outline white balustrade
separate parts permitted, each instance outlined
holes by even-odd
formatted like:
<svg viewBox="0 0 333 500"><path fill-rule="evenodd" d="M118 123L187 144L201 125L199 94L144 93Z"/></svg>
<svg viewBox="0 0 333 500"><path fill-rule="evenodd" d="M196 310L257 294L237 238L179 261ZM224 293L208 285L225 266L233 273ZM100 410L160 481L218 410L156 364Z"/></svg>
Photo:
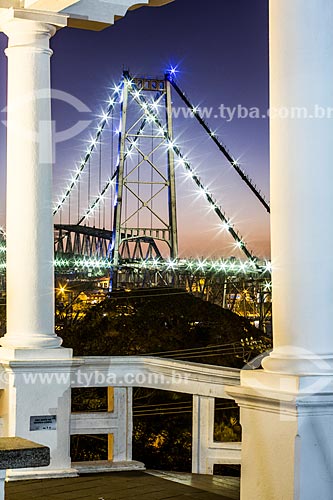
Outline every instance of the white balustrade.
<svg viewBox="0 0 333 500"><path fill-rule="evenodd" d="M75 358L76 368L73 374L72 388L97 387L113 388L109 393L108 412L71 413L70 433L74 435L82 434L89 435L107 434L109 438L109 461L84 462L72 464L73 467L81 472L90 472L106 470L114 470L139 469L145 467L140 463L132 460L132 388L137 387L164 390L193 395L192 467L192 473L213 474L213 465L218 464L241 464L241 443L228 443L214 442L214 410L215 398L232 399L225 391L225 386L240 386L240 371L236 369L161 358L139 356L133 357L123 357L91 357Z"/></svg>

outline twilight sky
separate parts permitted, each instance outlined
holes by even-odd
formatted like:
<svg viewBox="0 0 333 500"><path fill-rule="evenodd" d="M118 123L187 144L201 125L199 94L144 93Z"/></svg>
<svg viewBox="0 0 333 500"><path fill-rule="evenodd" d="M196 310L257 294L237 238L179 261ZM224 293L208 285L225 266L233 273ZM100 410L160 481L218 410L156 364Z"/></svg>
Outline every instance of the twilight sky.
<svg viewBox="0 0 333 500"><path fill-rule="evenodd" d="M92 112L80 112L58 100L53 101L53 119L58 132L72 126L79 120L92 120L103 106L113 84L119 80L123 69L128 68L133 75L161 76L170 65L178 65L177 81L194 103L213 110L208 122L268 198L269 188L268 119L263 117L268 109L268 0L208 0L204 3L191 0L177 0L163 8L142 8L130 13L123 19L103 32L63 29L52 39L52 89L63 91L81 100ZM263 208L192 119L176 118L174 127L177 141L192 162L205 184L209 186L216 198L239 230L248 246L258 256L269 257L269 217ZM238 255L230 238L219 231L217 216L208 212L206 202L197 196L194 184L177 173L178 218L181 256L209 256ZM57 198L85 149L90 133L88 128L76 137L56 145L54 176L54 197ZM5 126L0 123L0 225L5 225ZM8 39L0 33L0 111L6 105L6 59L3 53ZM227 118L227 110L223 119L220 115L220 105L236 110L239 105L243 117L247 108L259 108L260 118ZM174 103L176 107L181 104L175 96ZM5 113L1 111L1 121L5 119Z"/></svg>

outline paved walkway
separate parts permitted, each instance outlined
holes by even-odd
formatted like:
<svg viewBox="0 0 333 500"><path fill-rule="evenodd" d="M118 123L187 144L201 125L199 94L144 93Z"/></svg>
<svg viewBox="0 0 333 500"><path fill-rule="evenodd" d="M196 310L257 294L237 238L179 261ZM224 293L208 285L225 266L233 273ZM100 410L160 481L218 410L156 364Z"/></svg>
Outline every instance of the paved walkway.
<svg viewBox="0 0 333 500"><path fill-rule="evenodd" d="M147 473L172 481L205 491L229 498L232 500L239 500L240 494L240 479L235 477L225 476L220 476L202 475L177 472L151 471L147 471Z"/></svg>
<svg viewBox="0 0 333 500"><path fill-rule="evenodd" d="M186 500L190 499L201 500L234 500L235 496L226 496L208 491L184 484L152 475L144 472L121 472L117 473L83 475L77 478L10 482L6 484L6 500L107 500ZM204 482L209 482L207 476ZM221 492L227 491L221 487ZM195 480L199 481L197 475Z"/></svg>

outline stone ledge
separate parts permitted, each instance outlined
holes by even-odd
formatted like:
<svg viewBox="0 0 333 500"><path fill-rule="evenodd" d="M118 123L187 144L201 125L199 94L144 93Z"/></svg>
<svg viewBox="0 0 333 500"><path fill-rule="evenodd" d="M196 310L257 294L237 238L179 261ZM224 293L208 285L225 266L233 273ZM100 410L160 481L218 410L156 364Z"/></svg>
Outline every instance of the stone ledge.
<svg viewBox="0 0 333 500"><path fill-rule="evenodd" d="M133 471L141 471L145 470L145 466L143 463L136 461L120 461L116 462L108 461L104 461L100 461L72 462L72 467L77 470L78 474L84 474L99 473L110 472Z"/></svg>
<svg viewBox="0 0 333 500"><path fill-rule="evenodd" d="M50 463L50 450L47 446L41 445L19 437L4 437L0 439L0 470L34 467L48 466Z"/></svg>

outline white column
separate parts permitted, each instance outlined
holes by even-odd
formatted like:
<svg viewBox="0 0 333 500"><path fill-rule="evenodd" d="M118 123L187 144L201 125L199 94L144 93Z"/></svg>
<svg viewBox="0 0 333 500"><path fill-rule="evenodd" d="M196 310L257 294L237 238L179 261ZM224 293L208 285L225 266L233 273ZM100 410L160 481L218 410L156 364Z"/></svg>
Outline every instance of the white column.
<svg viewBox="0 0 333 500"><path fill-rule="evenodd" d="M271 120L271 220L273 279L274 352L262 364L267 371L301 374L333 373L333 340L332 329L333 307L333 149L332 145L333 125L333 2L325 0L270 0L270 94L272 115ZM296 118L297 108L307 113L310 118ZM331 109L331 116L324 116L324 110ZM317 111L320 117L314 117Z"/></svg>
<svg viewBox="0 0 333 500"><path fill-rule="evenodd" d="M241 499L274 500L327 500L332 497L333 473L333 338L332 329L333 307L333 226L331 221L333 213L333 120L324 113L333 106L333 2L329 0L270 0L271 158L271 185L274 345L273 353L263 361L264 370L241 371L241 387L228 390L240 406L243 433L242 454Z"/></svg>
<svg viewBox="0 0 333 500"><path fill-rule="evenodd" d="M58 348L62 340L54 334L53 225L52 214L52 144L50 82L50 59L52 52L49 46L49 41L56 31L56 26L38 20L18 19L14 18L1 24L1 28L9 38L6 54L8 58L7 194L7 333L1 341L2 346L8 348Z"/></svg>

